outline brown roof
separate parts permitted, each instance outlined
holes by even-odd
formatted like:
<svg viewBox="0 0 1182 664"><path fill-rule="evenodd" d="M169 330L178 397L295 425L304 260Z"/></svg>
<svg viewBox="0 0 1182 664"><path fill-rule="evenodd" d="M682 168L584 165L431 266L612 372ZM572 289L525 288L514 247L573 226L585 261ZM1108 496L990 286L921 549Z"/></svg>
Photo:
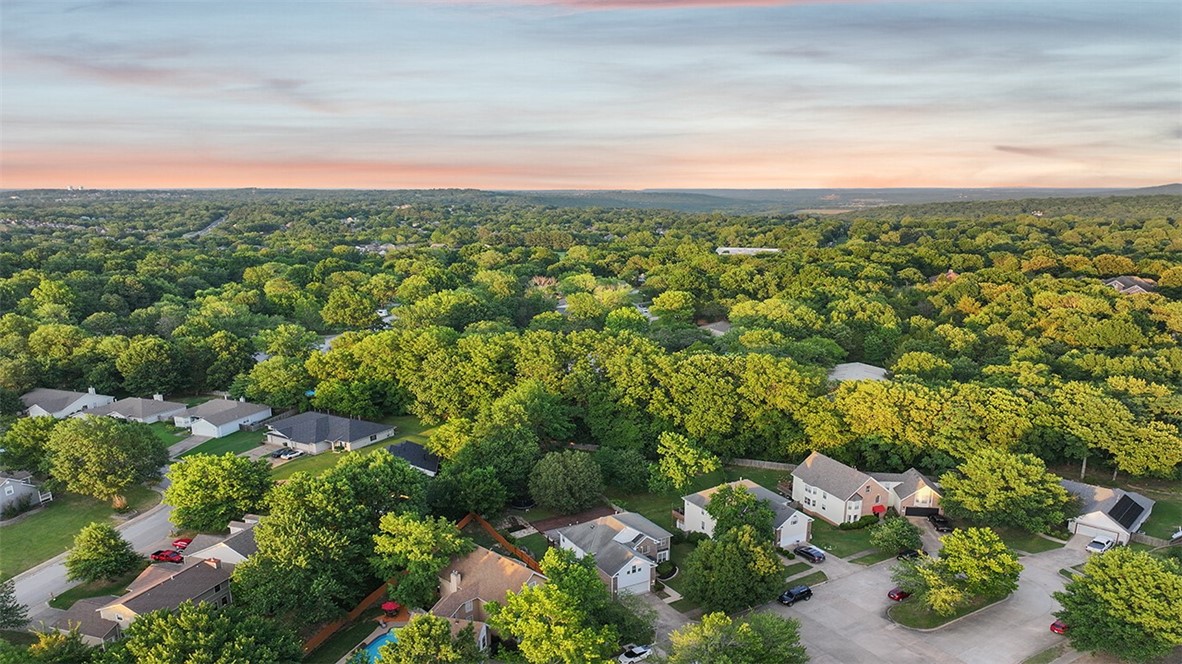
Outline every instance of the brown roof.
<svg viewBox="0 0 1182 664"><path fill-rule="evenodd" d="M508 592L519 592L527 583L535 585L545 581L545 577L533 571L520 562L478 546L473 552L454 560L439 573L439 577L447 582L454 571L460 574L459 590L440 599L430 611L434 614L449 618L466 602L477 599L484 603L495 601L504 603Z"/></svg>
<svg viewBox="0 0 1182 664"><path fill-rule="evenodd" d="M130 587L140 588L103 606L113 606L120 605L137 614L141 614L160 609L174 609L185 601L190 600L209 591L217 585L229 581L233 566L222 563L215 559L199 561L150 584L139 583L146 576L157 580L160 575L152 570L160 566L149 567Z"/></svg>
<svg viewBox="0 0 1182 664"><path fill-rule="evenodd" d="M116 622L104 619L99 615L98 610L118 599L113 596L101 596L101 597L81 599L76 601L66 612L53 622L52 626L57 629L65 631L76 628L81 635L106 640L119 628Z"/></svg>

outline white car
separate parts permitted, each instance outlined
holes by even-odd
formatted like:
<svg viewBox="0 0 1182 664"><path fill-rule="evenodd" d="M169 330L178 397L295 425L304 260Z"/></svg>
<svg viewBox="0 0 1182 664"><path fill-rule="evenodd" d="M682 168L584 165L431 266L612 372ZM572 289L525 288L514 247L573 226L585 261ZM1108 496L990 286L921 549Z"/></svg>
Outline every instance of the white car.
<svg viewBox="0 0 1182 664"><path fill-rule="evenodd" d="M636 662L640 662L647 659L652 653L651 647L630 644L624 647L624 652L618 656L617 661L623 664L631 664Z"/></svg>
<svg viewBox="0 0 1182 664"><path fill-rule="evenodd" d="M1098 536L1085 547L1088 552L1093 553L1102 553L1107 551L1114 547L1116 543L1112 538L1105 536Z"/></svg>

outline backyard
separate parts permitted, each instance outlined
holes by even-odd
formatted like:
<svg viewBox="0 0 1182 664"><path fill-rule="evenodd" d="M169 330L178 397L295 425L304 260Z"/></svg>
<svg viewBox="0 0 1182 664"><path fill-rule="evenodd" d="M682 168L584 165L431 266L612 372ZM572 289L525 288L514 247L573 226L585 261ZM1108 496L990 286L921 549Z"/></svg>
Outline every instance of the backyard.
<svg viewBox="0 0 1182 664"><path fill-rule="evenodd" d="M94 581L77 585L58 595L49 601L50 606L57 609L67 610L78 600L109 595L119 596L125 592L128 586L148 565L149 561L145 558L131 571L115 579Z"/></svg>
<svg viewBox="0 0 1182 664"><path fill-rule="evenodd" d="M240 454L255 448L262 443L266 433L262 431L239 431L227 436L211 439L182 454L181 458L196 454L220 455L229 452Z"/></svg>
<svg viewBox="0 0 1182 664"><path fill-rule="evenodd" d="M339 630L321 646L304 657L303 662L310 664L334 664L362 644L363 640L378 626L375 620L381 613L380 609L375 608L365 612L352 624Z"/></svg>
<svg viewBox="0 0 1182 664"><path fill-rule="evenodd" d="M9 543L20 542L21 546L6 546L4 555L0 557L0 581L4 581L32 567L69 549L77 532L90 523L109 519L115 512L110 503L79 495L60 492L49 505L24 517L20 521L0 528L0 537ZM127 497L130 508L141 511L159 503L160 494L145 487L137 486L129 491Z"/></svg>
<svg viewBox="0 0 1182 664"><path fill-rule="evenodd" d="M646 491L638 493L628 493L612 488L606 492L609 499L620 507L640 514L666 529L671 531L675 526L671 511L684 508L682 497L727 482L743 479L748 479L774 492L779 481L789 476L788 472L736 466L726 466L719 470L696 478L684 492L673 492L665 494L656 494Z"/></svg>
<svg viewBox="0 0 1182 664"><path fill-rule="evenodd" d="M426 443L431 430L427 428L414 416L395 416L384 418L379 422L396 425L395 435L385 441L358 450L355 454L367 455L404 440L409 440L422 444ZM327 452L322 454L305 456L279 465L272 470L272 474L275 479L285 479L297 472L305 472L317 475L338 463L342 457L342 453Z"/></svg>

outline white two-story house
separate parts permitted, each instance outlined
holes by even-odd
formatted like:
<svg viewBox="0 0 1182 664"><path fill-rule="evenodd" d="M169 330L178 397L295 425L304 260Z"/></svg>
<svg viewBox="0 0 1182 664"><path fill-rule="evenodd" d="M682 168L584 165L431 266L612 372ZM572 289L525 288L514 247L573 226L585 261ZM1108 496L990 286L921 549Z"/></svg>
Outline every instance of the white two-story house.
<svg viewBox="0 0 1182 664"><path fill-rule="evenodd" d="M817 452L813 452L793 472L792 498L808 513L835 525L855 522L866 515L882 515L890 506L903 515L921 516L939 512L940 493L933 483L913 468L903 473L865 473Z"/></svg>
<svg viewBox="0 0 1182 664"><path fill-rule="evenodd" d="M601 578L613 594L623 593L638 594L650 592L656 573L657 564L669 559L672 534L639 514L624 512L557 530L559 547L575 552L578 558L593 554Z"/></svg>
<svg viewBox="0 0 1182 664"><path fill-rule="evenodd" d="M683 497L683 511L674 515L678 529L688 532L699 532L713 537L716 522L706 509L712 495L724 486L741 487L753 494L757 499L766 502L774 513L773 527L776 546L786 549L808 541L811 537L811 528L812 518L790 506L788 499L765 488L750 480L744 479L711 488Z"/></svg>

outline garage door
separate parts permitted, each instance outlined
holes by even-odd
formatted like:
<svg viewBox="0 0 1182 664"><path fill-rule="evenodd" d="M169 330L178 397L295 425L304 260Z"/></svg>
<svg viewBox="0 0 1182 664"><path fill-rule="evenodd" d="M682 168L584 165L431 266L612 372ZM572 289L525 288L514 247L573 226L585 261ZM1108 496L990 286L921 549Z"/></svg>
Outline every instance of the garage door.
<svg viewBox="0 0 1182 664"><path fill-rule="evenodd" d="M1099 536L1103 536L1111 538L1115 540L1119 543L1126 543L1127 537L1120 533L1109 530L1099 528L1086 524L1076 523L1074 533L1092 538Z"/></svg>
<svg viewBox="0 0 1182 664"><path fill-rule="evenodd" d="M939 513L939 508L925 507L907 507L905 510L905 516L911 516L924 517Z"/></svg>

